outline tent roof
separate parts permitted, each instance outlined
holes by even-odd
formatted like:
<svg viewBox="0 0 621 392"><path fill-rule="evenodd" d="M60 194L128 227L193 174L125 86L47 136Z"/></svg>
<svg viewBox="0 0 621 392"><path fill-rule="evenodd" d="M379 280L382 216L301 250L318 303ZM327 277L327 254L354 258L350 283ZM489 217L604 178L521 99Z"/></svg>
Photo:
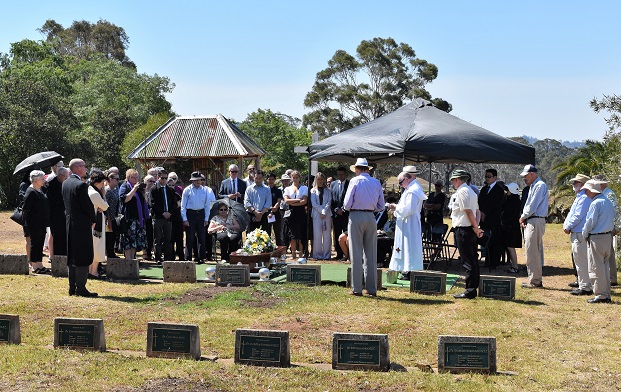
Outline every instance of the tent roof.
<svg viewBox="0 0 621 392"><path fill-rule="evenodd" d="M430 102L422 99L415 99L413 102L374 120L309 145L309 158L315 160L348 162L362 156L373 162L382 163L402 163L404 154L407 162L468 163L518 163L522 164L535 163L535 151L533 147L524 145L503 137L435 108Z"/></svg>
<svg viewBox="0 0 621 392"><path fill-rule="evenodd" d="M173 157L195 158L212 157L237 157L241 156L252 157L264 155L265 151L221 114L215 115L183 117L173 117L155 131L131 152L128 158L133 159L163 159Z"/></svg>

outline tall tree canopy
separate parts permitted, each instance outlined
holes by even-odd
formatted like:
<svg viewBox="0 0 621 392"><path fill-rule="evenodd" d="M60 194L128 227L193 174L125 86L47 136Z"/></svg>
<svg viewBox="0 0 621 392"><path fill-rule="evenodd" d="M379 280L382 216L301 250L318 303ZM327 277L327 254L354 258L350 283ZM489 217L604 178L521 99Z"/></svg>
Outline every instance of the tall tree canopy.
<svg viewBox="0 0 621 392"><path fill-rule="evenodd" d="M437 77L438 69L435 65L417 57L412 47L404 43L397 44L392 38L375 38L362 41L357 48L355 57L343 50L338 50L328 62L328 67L317 73L315 82L311 90L306 96L304 102L305 107L314 109L303 117L303 125L312 132L316 131L325 136L342 131L372 120L397 109L417 97L432 100L437 107L448 112L452 109L449 103L441 99L433 99L425 86Z"/></svg>
<svg viewBox="0 0 621 392"><path fill-rule="evenodd" d="M290 116L279 113L275 113L270 110L258 109L256 112L250 113L247 117L238 127L249 136L260 146L268 152L262 159L261 164L262 169L279 173L283 173L286 169L290 168L304 171L307 167L307 155L293 153L294 146L305 146L311 143L311 137L309 132L304 128L300 128L300 120Z"/></svg>
<svg viewBox="0 0 621 392"><path fill-rule="evenodd" d="M54 150L70 158L78 156L86 160L89 165L104 168L111 166L128 167L122 159L121 148L124 140L131 130L139 128L159 112L164 119L172 116L170 104L164 96L175 87L166 77L138 73L134 67L128 67L128 60L124 53L128 40L123 29L101 19L96 25L83 21L74 23L70 29L64 29L53 21L48 21L41 30L48 38L43 41L24 40L12 44L9 54L0 54L0 169L4 173L12 173L15 166L26 157L39 151ZM9 176L0 177L0 206L14 205L20 179Z"/></svg>

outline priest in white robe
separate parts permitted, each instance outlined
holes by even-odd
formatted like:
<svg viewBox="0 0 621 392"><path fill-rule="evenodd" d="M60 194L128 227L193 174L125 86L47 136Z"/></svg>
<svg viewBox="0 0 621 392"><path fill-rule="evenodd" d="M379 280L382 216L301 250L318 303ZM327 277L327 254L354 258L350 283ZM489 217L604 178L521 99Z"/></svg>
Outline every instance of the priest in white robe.
<svg viewBox="0 0 621 392"><path fill-rule="evenodd" d="M391 270L405 272L423 269L423 254L421 224L421 211L423 202L427 197L413 174L404 171L398 175L399 185L405 189L398 203L389 205L392 211L393 209L396 222L393 251L389 267Z"/></svg>

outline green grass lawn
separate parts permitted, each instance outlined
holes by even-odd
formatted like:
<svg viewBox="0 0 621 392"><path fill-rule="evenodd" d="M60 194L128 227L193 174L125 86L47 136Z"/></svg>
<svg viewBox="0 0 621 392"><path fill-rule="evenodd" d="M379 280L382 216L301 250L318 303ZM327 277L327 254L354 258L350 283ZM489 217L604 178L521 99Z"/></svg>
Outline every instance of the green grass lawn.
<svg viewBox="0 0 621 392"><path fill-rule="evenodd" d="M218 288L202 283L193 284L89 282L89 288L100 293L97 299L67 297L67 280L43 276L0 276L0 312L20 315L22 345L0 345L0 390L187 391L217 390L248 391L390 391L435 390L492 391L502 390L537 391L618 390L621 383L620 304L619 288L613 290L613 304L587 304L585 297L572 297L566 284L572 281L569 242L560 225L548 225L544 240L546 248L545 289L527 291L518 287L515 301L500 301L480 298L470 301L454 300L452 294L464 289L461 281L445 296L425 296L398 289L382 290L377 298L348 296L346 287L331 284L314 287L286 284L259 284L244 288ZM416 367L437 366L437 343L438 335L496 336L499 371L515 371L516 375L440 374L421 371ZM384 373L330 370L332 332L380 333L389 335L391 362L406 367L408 371ZM275 329L290 331L291 359L296 366L285 369L233 365L235 330L239 328ZM200 329L202 356L218 356L217 362L145 358L147 325L149 321L196 324ZM102 353L53 349L53 321L55 317L103 318L108 352ZM0 251L18 247L3 242ZM524 255L519 252L520 264L524 265Z"/></svg>

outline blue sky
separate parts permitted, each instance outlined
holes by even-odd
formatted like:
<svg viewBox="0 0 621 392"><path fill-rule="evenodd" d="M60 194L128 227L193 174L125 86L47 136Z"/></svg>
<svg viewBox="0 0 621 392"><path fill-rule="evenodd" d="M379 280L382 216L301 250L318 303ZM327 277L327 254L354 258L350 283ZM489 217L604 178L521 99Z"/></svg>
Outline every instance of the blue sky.
<svg viewBox="0 0 621 392"><path fill-rule="evenodd" d="M411 45L419 57L439 66L439 76L428 88L432 95L444 98L454 105L452 114L504 136L530 135L541 139L546 137L565 140L601 139L606 131L605 114L595 114L588 105L591 98L621 93L621 55L618 25L621 3L617 1L426 1L237 1L108 1L102 2L68 1L44 2L27 1L3 3L0 9L0 52L9 52L10 44L25 38L43 39L36 30L49 18L67 27L75 20L96 21L101 18L123 27L130 38L129 56L142 72L167 76L177 85L168 98L179 115L221 114L239 121L260 107L300 117L309 110L303 107L304 96L312 87L316 73L324 68L336 50L343 49L353 54L357 45L364 39L391 37Z"/></svg>

